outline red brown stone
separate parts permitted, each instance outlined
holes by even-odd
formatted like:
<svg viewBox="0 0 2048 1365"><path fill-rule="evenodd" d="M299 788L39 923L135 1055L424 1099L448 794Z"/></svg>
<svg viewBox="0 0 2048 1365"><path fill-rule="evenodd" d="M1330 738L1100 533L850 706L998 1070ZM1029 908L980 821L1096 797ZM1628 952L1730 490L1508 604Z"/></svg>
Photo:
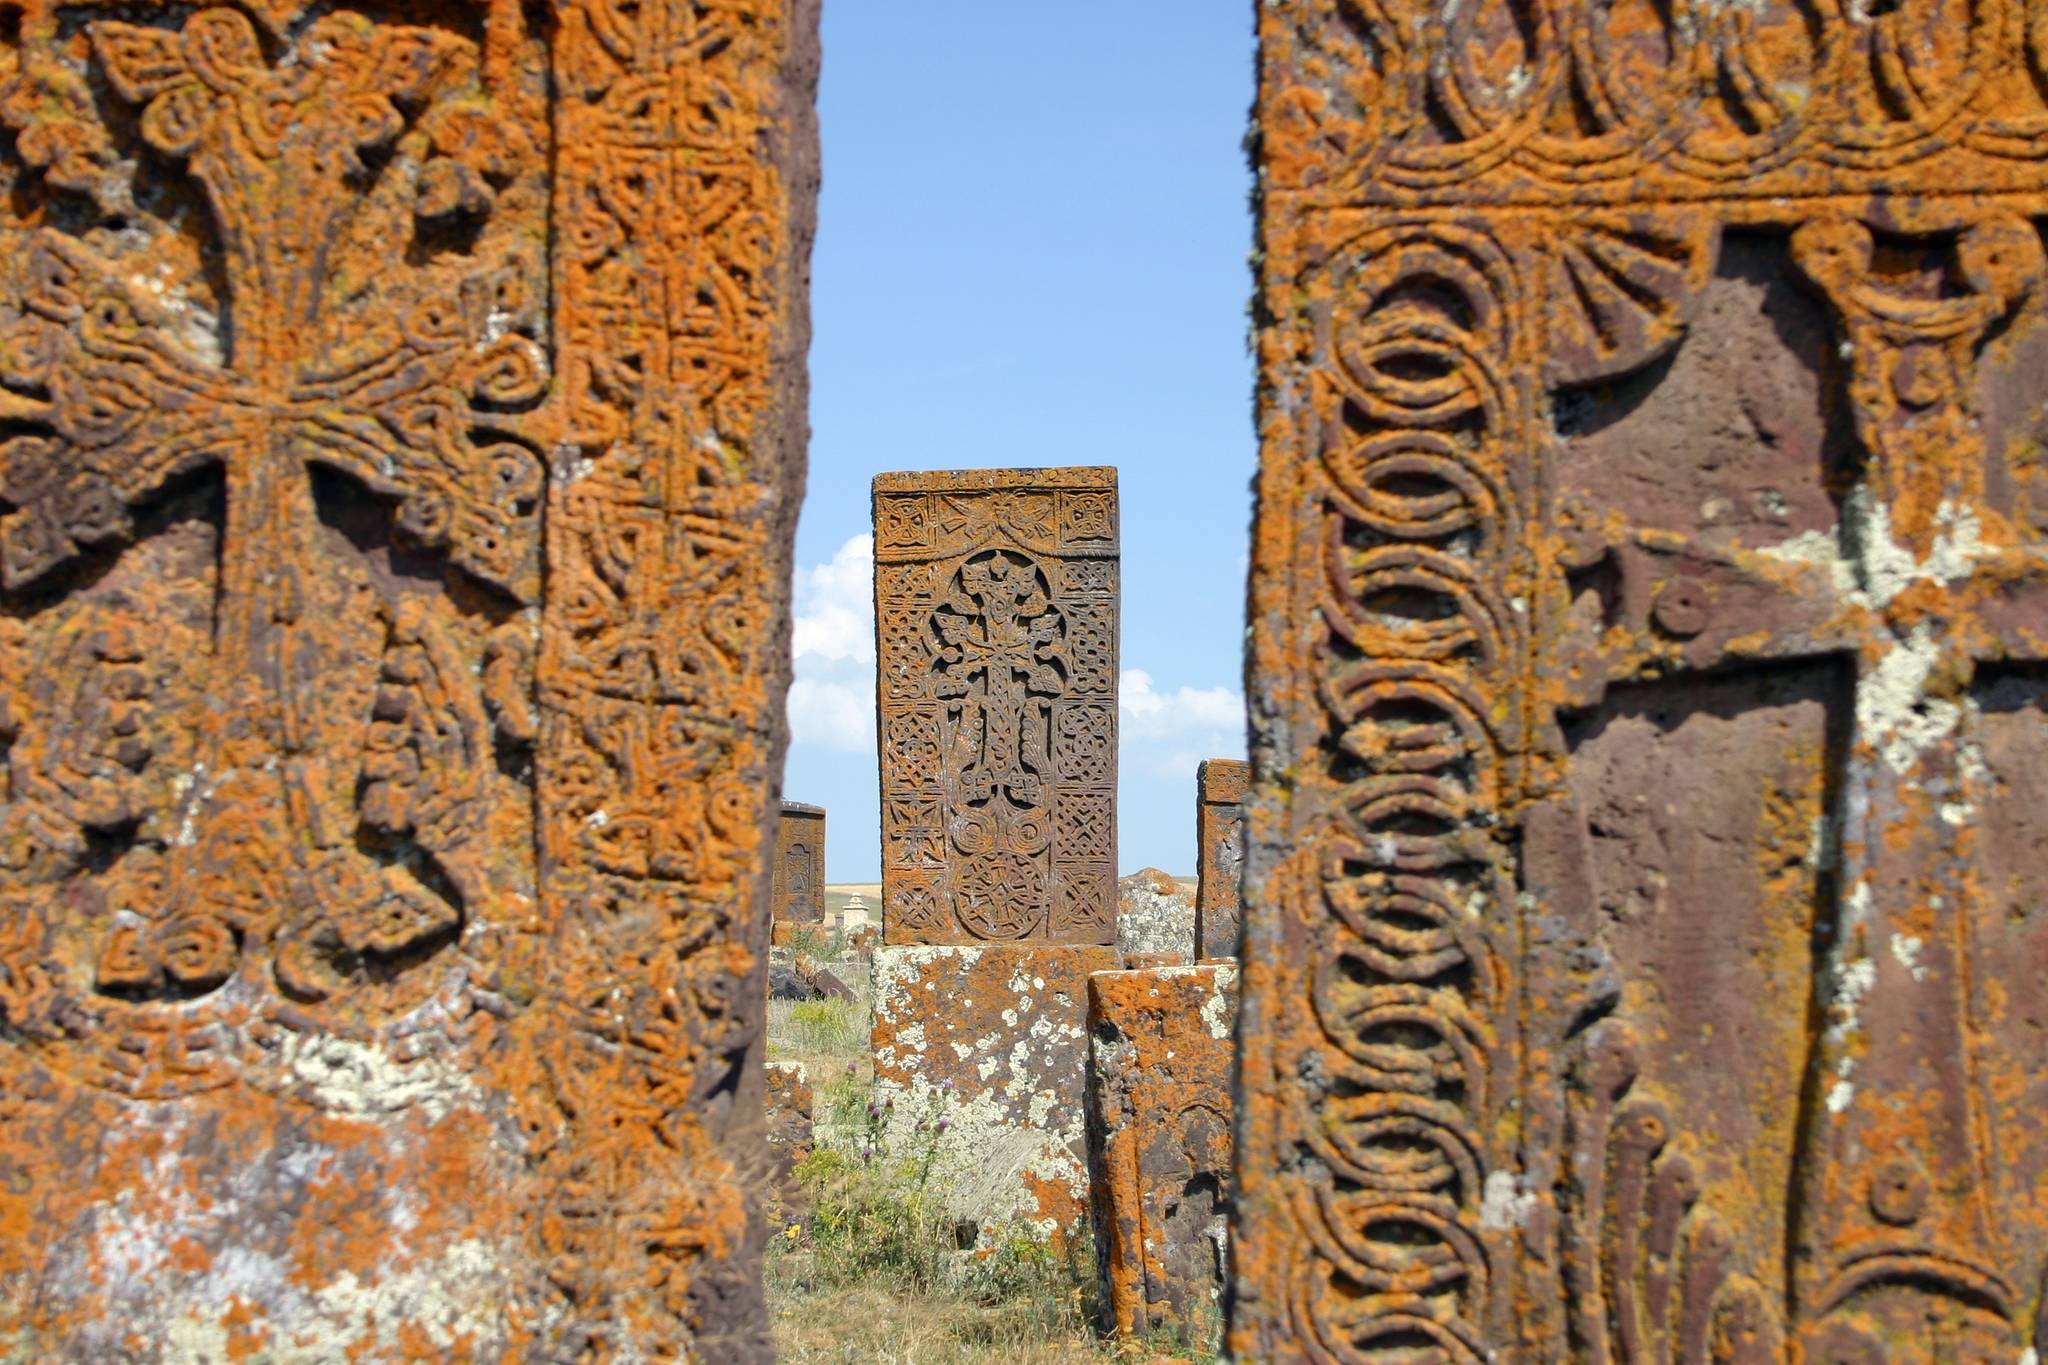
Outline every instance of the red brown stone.
<svg viewBox="0 0 2048 1365"><path fill-rule="evenodd" d="M1249 765L1241 760L1211 759L1199 764L1197 814L1198 881L1196 897L1195 955L1199 959L1236 957L1240 934L1242 880L1245 836L1243 803L1249 782Z"/></svg>
<svg viewBox="0 0 2048 1365"><path fill-rule="evenodd" d="M46 1359L767 1359L758 1185L767 878L760 842L781 757L789 546L803 476L805 280L815 178L815 0L313 5L296 0L188 6L35 2L0 29L0 120L11 132L0 242L0 1340Z"/></svg>
<svg viewBox="0 0 2048 1365"><path fill-rule="evenodd" d="M1260 1361L1922 1362L2036 1357L2048 1274L2048 1042L2039 760L2048 750L2048 421L2038 398L2048 378L2048 36L2029 5L1603 7L1525 0L1409 19L1332 0L1273 0L1260 8L1261 485L1252 581L1250 697L1259 774L1250 812L1232 1353Z"/></svg>
<svg viewBox="0 0 2048 1365"><path fill-rule="evenodd" d="M821 925L824 918L824 864L826 811L821 807L795 802L783 801L773 863L771 900L777 928Z"/></svg>
<svg viewBox="0 0 2048 1365"><path fill-rule="evenodd" d="M1142 1337L1167 1329L1187 1343L1214 1349L1220 1331L1231 1182L1233 1033L1239 973L1231 963L1097 973L1089 981L1090 1070L1088 1104L1094 1226L1110 1319L1117 1332Z"/></svg>
<svg viewBox="0 0 2048 1365"><path fill-rule="evenodd" d="M883 843L883 929L887 943L1013 941L1112 944L1116 941L1115 816L1117 741L1118 517L1115 470L1079 468L884 474L873 482Z"/></svg>

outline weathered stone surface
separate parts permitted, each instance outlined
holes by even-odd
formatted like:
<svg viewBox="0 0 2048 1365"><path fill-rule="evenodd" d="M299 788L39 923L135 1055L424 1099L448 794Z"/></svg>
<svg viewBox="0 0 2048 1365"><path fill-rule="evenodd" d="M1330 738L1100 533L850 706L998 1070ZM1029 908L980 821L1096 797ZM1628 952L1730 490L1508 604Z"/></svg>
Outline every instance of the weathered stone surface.
<svg viewBox="0 0 2048 1365"><path fill-rule="evenodd" d="M781 753L789 551L804 455L805 268L814 184L814 0L318 5L257 0L239 7L29 3L0 32L0 119L10 130L0 244L0 1340L38 1360L766 1359L758 1183L767 880L760 842Z"/></svg>
<svg viewBox="0 0 2048 1365"><path fill-rule="evenodd" d="M1162 1327L1179 1331L1185 1343L1215 1346L1220 1327L1231 1182L1233 1050L1238 974L1234 964L1212 964L1096 974L1089 981L1090 1070L1088 1103L1094 1225L1110 1319L1117 1331L1141 1336Z"/></svg>
<svg viewBox="0 0 2048 1365"><path fill-rule="evenodd" d="M1116 479L1110 468L882 474L873 486L883 838L883 929L887 943L1030 940L1114 944L1119 573Z"/></svg>
<svg viewBox="0 0 2048 1365"><path fill-rule="evenodd" d="M1177 965L1194 961L1195 907L1185 887L1158 869L1148 868L1118 881L1117 945L1128 963L1133 956L1145 958L1154 965Z"/></svg>
<svg viewBox="0 0 2048 1365"><path fill-rule="evenodd" d="M2043 212L2048 209L2048 36L2031 5L1603 7L1516 0L1416 22L1332 0L1276 0L1260 7L1261 490L1253 574L1251 696L1259 786L1251 793L1232 1350L1263 1360L1994 1361L2037 1355L2048 1261L2048 1043L2040 1005L2048 964L2035 755L2048 749L2048 609Z"/></svg>
<svg viewBox="0 0 2048 1365"><path fill-rule="evenodd" d="M769 1192L773 1225L784 1227L807 1216L811 1203L794 1168L812 1154L815 1145L814 1096L804 1067L798 1063L766 1063L764 1103L766 1118L763 1138L769 1149L772 1177Z"/></svg>
<svg viewBox="0 0 2048 1365"><path fill-rule="evenodd" d="M1198 880L1196 900L1196 957L1203 959L1235 957L1240 936L1241 890L1245 843L1243 800L1249 783L1249 764L1240 760L1210 759L1199 765L1197 813Z"/></svg>
<svg viewBox="0 0 2048 1365"><path fill-rule="evenodd" d="M824 894L826 810L813 805L787 801L782 802L772 873L771 899L776 926L818 926L823 924L825 909Z"/></svg>
<svg viewBox="0 0 2048 1365"><path fill-rule="evenodd" d="M915 1125L923 1119L944 1119L932 1174L957 1217L980 1226L985 1241L1019 1225L1036 1235L1057 1239L1069 1235L1088 1215L1089 1192L1085 1122L1088 976L1120 966L1116 950L1102 946L989 945L981 946L881 946L875 952L873 1046L877 1097L893 1098L891 1142L900 1151L916 1140Z"/></svg>

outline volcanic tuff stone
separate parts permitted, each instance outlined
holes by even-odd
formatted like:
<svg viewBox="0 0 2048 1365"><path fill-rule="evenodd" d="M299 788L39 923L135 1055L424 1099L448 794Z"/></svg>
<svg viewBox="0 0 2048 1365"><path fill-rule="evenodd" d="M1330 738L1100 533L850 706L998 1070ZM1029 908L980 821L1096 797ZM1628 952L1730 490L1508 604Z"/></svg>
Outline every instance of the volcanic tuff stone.
<svg viewBox="0 0 2048 1365"><path fill-rule="evenodd" d="M772 902L776 925L817 926L824 922L824 867L826 810L816 806L786 801L782 803L772 870Z"/></svg>
<svg viewBox="0 0 2048 1365"><path fill-rule="evenodd" d="M1088 1106L1094 1224L1106 1303L1117 1331L1142 1336L1161 1328L1173 1329L1185 1342L1213 1347L1220 1324L1231 1185L1233 1041L1239 973L1232 963L1099 973L1089 979L1090 1068Z"/></svg>
<svg viewBox="0 0 2048 1365"><path fill-rule="evenodd" d="M1185 888L1159 869L1148 868L1118 881L1117 942L1127 962L1139 956L1159 966L1193 962L1197 912Z"/></svg>
<svg viewBox="0 0 2048 1365"><path fill-rule="evenodd" d="M1199 959L1236 957L1240 938L1241 892L1245 843L1244 800L1249 781L1249 764L1239 760L1209 759L1199 765L1197 812L1198 882L1196 898L1195 956Z"/></svg>
<svg viewBox="0 0 2048 1365"><path fill-rule="evenodd" d="M1251 794L1231 1352L1241 1359L1923 1363L2036 1357L2048 1267L2048 880L2040 766L2048 750L2048 286L2039 223L2048 209L2048 33L2032 4L1658 6L1515 0L1408 18L1334 0L1266 0L1257 116L1262 462L1252 584L1250 702L1261 783Z"/></svg>
<svg viewBox="0 0 2048 1365"><path fill-rule="evenodd" d="M884 937L890 943L1028 940L1104 944L1115 943L1115 804L1117 749L1118 511L1114 469L1076 468L885 474L874 480L875 588L881 752Z"/></svg>
<svg viewBox="0 0 2048 1365"><path fill-rule="evenodd" d="M916 1126L944 1120L946 1130L936 1137L932 1178L955 1217L978 1226L984 1246L1018 1223L1037 1236L1061 1241L1087 1217L1089 1194L1084 1113L1087 1065L1087 983L1090 973L1117 969L1119 957L1112 947L1031 945L931 946L884 945L875 951L873 1048L877 1099L891 1100L891 1152L904 1153L925 1139Z"/></svg>
<svg viewBox="0 0 2048 1365"><path fill-rule="evenodd" d="M9 193L0 214L0 1218L0 1339L41 1359L768 1359L758 1260L767 828L781 749L789 549L803 470L806 264L815 184L815 0L499 3L142 5L84 2L21 7L0 35L0 119L10 130Z"/></svg>

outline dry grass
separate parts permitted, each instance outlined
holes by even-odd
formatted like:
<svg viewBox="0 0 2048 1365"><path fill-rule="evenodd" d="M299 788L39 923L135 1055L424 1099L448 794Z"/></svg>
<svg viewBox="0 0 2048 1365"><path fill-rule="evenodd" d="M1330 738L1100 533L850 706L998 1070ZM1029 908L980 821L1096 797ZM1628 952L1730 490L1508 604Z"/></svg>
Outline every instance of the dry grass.
<svg viewBox="0 0 2048 1365"><path fill-rule="evenodd" d="M784 1277L793 1266L772 1267L769 1287L780 1361L888 1365L1096 1365L1121 1359L1114 1349L1083 1331L1049 1331L1040 1315L1026 1308L980 1306L951 1295L922 1295L869 1285L809 1288ZM776 1258L787 1263L797 1260L801 1252Z"/></svg>

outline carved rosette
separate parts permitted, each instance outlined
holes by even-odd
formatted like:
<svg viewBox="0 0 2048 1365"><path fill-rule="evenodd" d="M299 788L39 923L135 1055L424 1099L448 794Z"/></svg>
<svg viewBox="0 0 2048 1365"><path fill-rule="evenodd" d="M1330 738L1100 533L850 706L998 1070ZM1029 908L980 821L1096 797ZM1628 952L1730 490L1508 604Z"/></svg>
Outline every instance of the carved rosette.
<svg viewBox="0 0 2048 1365"><path fill-rule="evenodd" d="M2010 376L1985 373L1983 356L2031 356L2048 196L2048 27L2017 0L1927 0L1871 9L1504 0L1445 7L1284 0L1261 7L1261 481L1251 606L1254 785L1249 798L1238 1208L1230 1346L1242 1359L1374 1362L1527 1359L1759 1364L1786 1357L1865 1362L2019 1357L2044 1250L2035 1227L1996 1203L2038 1160L2005 1099L2022 1076L1974 979L1989 892L1969 872L1986 801L1972 671L2043 658L2036 615L2045 559L2007 517L2012 480L1988 432ZM1564 720L1614 684L1815 657L1846 662L1859 690L1842 763L1839 841L1811 855L1844 903L1842 939L1817 951L1814 1026L1791 1001L1811 1055L1782 1059L1813 1111L1788 1117L1790 1188L1751 1195L1716 1132L1678 1123L1682 1088L1635 1013L1667 983L1618 978L1607 940L1545 896L1573 798ZM1859 455L1825 472L1856 586L1565 498L1557 462L1583 389L1650 387L1686 336L1731 232L1776 242L1787 270L1826 300L1835 328L1817 372ZM1954 728L1906 743L1872 707L1900 648L1929 660L1912 713ZM1932 912L1954 922L1904 967L1886 957ZM1872 969L1884 994L1882 1029L1856 1013ZM1901 1106L1949 1115L1931 1137ZM1917 1102L1862 1090L1874 1072Z"/></svg>
<svg viewBox="0 0 2048 1365"><path fill-rule="evenodd" d="M1108 944L1114 937L1114 808L1116 733L1116 513L1113 474L1093 469L881 476L875 490L878 699L882 740L885 934L894 942L1054 941Z"/></svg>

